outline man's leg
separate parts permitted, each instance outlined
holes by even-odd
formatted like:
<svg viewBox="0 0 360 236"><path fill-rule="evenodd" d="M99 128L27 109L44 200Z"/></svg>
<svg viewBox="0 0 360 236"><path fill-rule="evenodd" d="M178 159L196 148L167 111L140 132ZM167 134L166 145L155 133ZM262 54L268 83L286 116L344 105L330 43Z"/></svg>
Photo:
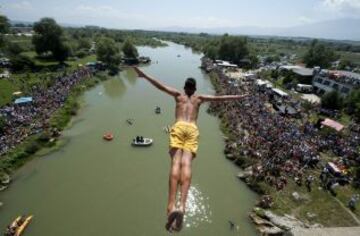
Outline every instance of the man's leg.
<svg viewBox="0 0 360 236"><path fill-rule="evenodd" d="M188 192L190 187L192 175L192 168L191 170L192 164L193 155L191 152L183 150L183 154L181 160L181 187L180 209L185 214L187 195L188 197Z"/></svg>
<svg viewBox="0 0 360 236"><path fill-rule="evenodd" d="M169 153L171 157L171 165L169 177L169 184L168 201L167 212L168 216L172 211L174 211L176 207L176 199L177 187L180 182L180 178L181 174L180 175L182 150L180 149L171 149Z"/></svg>

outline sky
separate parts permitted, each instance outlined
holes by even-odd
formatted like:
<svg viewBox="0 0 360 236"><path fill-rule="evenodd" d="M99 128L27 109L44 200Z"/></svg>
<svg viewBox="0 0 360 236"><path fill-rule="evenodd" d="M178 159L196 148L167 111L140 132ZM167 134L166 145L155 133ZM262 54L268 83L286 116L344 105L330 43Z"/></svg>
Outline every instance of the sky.
<svg viewBox="0 0 360 236"><path fill-rule="evenodd" d="M95 25L109 28L130 29L158 29L177 26L182 27L209 28L247 26L274 27L287 27L340 18L360 18L360 0L220 0L123 0L63 0L59 1L47 0L0 0L0 13L6 15L10 20L37 21L43 17L51 17L60 23L79 25Z"/></svg>

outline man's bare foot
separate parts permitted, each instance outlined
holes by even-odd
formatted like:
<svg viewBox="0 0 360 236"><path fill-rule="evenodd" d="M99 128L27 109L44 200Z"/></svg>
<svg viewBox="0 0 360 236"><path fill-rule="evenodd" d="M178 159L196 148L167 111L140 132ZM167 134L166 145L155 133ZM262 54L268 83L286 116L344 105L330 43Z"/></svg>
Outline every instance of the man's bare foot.
<svg viewBox="0 0 360 236"><path fill-rule="evenodd" d="M185 211L185 207L180 207L178 211L177 209L177 214L175 222L175 227L174 225L173 230L178 232L181 231L182 227L183 227L183 223Z"/></svg>
<svg viewBox="0 0 360 236"><path fill-rule="evenodd" d="M167 222L165 226L166 230L170 232L172 232L176 226L176 220L178 216L179 212L176 210L171 211L168 215Z"/></svg>

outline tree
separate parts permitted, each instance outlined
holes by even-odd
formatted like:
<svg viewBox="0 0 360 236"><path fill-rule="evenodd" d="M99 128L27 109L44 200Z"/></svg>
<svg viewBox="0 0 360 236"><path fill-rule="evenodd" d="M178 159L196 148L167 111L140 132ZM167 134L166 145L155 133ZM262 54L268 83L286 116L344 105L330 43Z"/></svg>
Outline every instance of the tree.
<svg viewBox="0 0 360 236"><path fill-rule="evenodd" d="M10 28L10 24L8 18L6 16L2 15L0 15L0 33L3 34L8 33Z"/></svg>
<svg viewBox="0 0 360 236"><path fill-rule="evenodd" d="M350 60L346 59L342 59L342 61L341 59L338 67L339 70L347 70L347 69L352 67L353 66Z"/></svg>
<svg viewBox="0 0 360 236"><path fill-rule="evenodd" d="M2 34L8 33L9 31L10 25L7 17L2 15L0 15L0 47L1 47L5 44L5 40Z"/></svg>
<svg viewBox="0 0 360 236"><path fill-rule="evenodd" d="M119 53L119 49L113 39L106 37L101 37L97 43L97 46L96 53L98 60L99 60L105 63L111 68L117 67L120 62L121 58Z"/></svg>
<svg viewBox="0 0 360 236"><path fill-rule="evenodd" d="M216 46L212 45L207 45L204 51L204 53L206 56L207 57L213 60L217 59L217 54L218 54Z"/></svg>
<svg viewBox="0 0 360 236"><path fill-rule="evenodd" d="M345 101L346 109L349 114L353 115L359 119L360 119L360 89L354 89L346 99Z"/></svg>
<svg viewBox="0 0 360 236"><path fill-rule="evenodd" d="M321 105L323 108L332 109L338 110L342 108L343 103L343 99L337 91L331 91L333 92L329 92L323 95L321 99Z"/></svg>
<svg viewBox="0 0 360 236"><path fill-rule="evenodd" d="M137 58L138 56L138 52L136 48L133 44L130 38L129 38L127 39L126 39L123 45L122 50L126 58Z"/></svg>
<svg viewBox="0 0 360 236"><path fill-rule="evenodd" d="M326 47L317 40L313 40L308 50L303 59L307 67L310 67L319 66L322 68L327 68L332 64L330 63L336 59L336 57L335 52L331 49Z"/></svg>
<svg viewBox="0 0 360 236"><path fill-rule="evenodd" d="M248 69L256 68L259 63L259 60L257 56L253 54L250 54L248 57L248 58L250 61L250 66L249 64L250 68Z"/></svg>
<svg viewBox="0 0 360 236"><path fill-rule="evenodd" d="M69 55L70 51L69 46L67 44L61 43L55 46L54 47L52 52L54 59L60 62L64 62Z"/></svg>
<svg viewBox="0 0 360 236"><path fill-rule="evenodd" d="M24 51L24 50L20 44L19 43L9 42L11 41L7 42L6 47L6 51L10 56L14 56L18 55L22 52Z"/></svg>
<svg viewBox="0 0 360 236"><path fill-rule="evenodd" d="M220 41L218 52L218 55L219 59L230 61L234 63L238 63L243 59L248 56L249 52L247 45L247 39L243 37L239 37L229 36L225 34Z"/></svg>
<svg viewBox="0 0 360 236"><path fill-rule="evenodd" d="M63 62L68 57L68 53L69 47L64 44L63 30L56 22L56 21L50 18L42 18L40 21L35 23L33 28L35 32L33 39L33 43L35 47L36 52L40 55L44 53L51 52L53 57L60 62Z"/></svg>
<svg viewBox="0 0 360 236"><path fill-rule="evenodd" d="M84 49L89 50L91 48L91 44L89 40L84 38L80 38L77 43L77 50L80 50Z"/></svg>
<svg viewBox="0 0 360 236"><path fill-rule="evenodd" d="M11 67L12 70L15 71L21 71L27 69L33 69L35 66L35 64L33 60L29 57L25 55L19 54L18 55L14 55L10 57Z"/></svg>

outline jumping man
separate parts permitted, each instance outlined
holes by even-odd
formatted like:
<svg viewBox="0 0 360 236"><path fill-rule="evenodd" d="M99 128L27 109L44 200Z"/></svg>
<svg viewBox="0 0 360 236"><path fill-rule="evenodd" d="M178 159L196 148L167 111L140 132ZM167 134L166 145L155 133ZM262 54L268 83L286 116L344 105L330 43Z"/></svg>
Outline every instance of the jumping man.
<svg viewBox="0 0 360 236"><path fill-rule="evenodd" d="M196 155L198 147L198 142L199 132L196 123L200 105L204 102L236 100L244 98L247 95L226 95L222 96L202 95L195 95L196 87L196 81L192 78L187 79L184 86L184 93L166 85L142 72L139 68L135 67L135 70L139 77L144 78L157 88L175 98L176 103L175 118L175 122L170 131L170 138L169 153L171 157L171 167L169 177L169 187L167 211L168 221L165 228L169 231L180 231L181 229L186 207L185 206L192 175L191 165L193 159ZM180 185L180 204L179 208L176 208L176 196L178 185Z"/></svg>

